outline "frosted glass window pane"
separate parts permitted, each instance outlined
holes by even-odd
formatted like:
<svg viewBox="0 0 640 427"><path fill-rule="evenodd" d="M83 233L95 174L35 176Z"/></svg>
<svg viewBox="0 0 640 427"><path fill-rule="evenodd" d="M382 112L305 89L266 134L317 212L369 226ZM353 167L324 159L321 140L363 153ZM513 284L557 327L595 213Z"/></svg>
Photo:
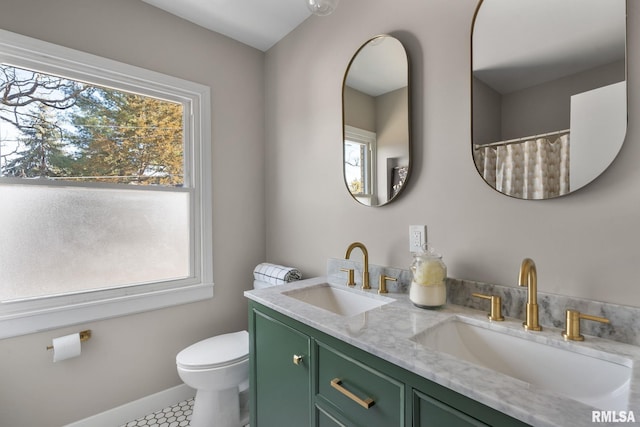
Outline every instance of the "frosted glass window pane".
<svg viewBox="0 0 640 427"><path fill-rule="evenodd" d="M153 191L66 187L62 188L39 185L0 185L0 301L22 298L99 289L185 278L192 275L190 263L189 191Z"/></svg>

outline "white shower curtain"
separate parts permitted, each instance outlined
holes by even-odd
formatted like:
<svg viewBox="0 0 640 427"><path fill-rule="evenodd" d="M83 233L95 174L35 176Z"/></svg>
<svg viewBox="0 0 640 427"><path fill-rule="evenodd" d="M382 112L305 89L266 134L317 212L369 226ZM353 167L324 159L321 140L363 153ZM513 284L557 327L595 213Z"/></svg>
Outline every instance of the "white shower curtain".
<svg viewBox="0 0 640 427"><path fill-rule="evenodd" d="M525 199L545 199L569 193L569 134L564 134L552 140L545 138L540 138L514 143L482 147L475 151L474 159L478 169L486 181L500 192L512 196Z"/></svg>

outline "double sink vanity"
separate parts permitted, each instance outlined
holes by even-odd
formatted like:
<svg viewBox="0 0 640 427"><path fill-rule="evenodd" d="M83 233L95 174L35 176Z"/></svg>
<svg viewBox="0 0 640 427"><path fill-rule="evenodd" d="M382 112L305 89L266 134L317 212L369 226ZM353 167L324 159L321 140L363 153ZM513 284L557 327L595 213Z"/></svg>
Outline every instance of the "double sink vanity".
<svg viewBox="0 0 640 427"><path fill-rule="evenodd" d="M485 426L582 426L606 419L613 422L640 412L640 346L589 336L582 342L570 338L580 338L578 311L572 314L578 326L556 328L544 324L540 331L523 329L524 312L517 318L507 311L505 321L491 321L486 311L450 303L437 310L426 310L413 306L406 292L377 293L377 289L364 290L346 285L345 274L333 274L338 268L328 268L328 275L265 289L248 291L251 342L252 426L298 425L303 426ZM563 329L571 335L568 340L563 334Z"/></svg>

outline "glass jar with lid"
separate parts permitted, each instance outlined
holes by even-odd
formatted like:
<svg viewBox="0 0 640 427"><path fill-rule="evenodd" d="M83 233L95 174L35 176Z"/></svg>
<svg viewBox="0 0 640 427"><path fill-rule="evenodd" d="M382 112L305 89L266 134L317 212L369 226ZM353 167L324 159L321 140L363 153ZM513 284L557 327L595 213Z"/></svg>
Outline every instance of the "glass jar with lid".
<svg viewBox="0 0 640 427"><path fill-rule="evenodd" d="M411 265L412 279L410 290L410 298L414 305L423 308L435 308L443 306L446 302L446 288L445 283L447 272L447 268L442 260L442 256L434 251L430 246L425 245L422 252L414 253L414 258Z"/></svg>

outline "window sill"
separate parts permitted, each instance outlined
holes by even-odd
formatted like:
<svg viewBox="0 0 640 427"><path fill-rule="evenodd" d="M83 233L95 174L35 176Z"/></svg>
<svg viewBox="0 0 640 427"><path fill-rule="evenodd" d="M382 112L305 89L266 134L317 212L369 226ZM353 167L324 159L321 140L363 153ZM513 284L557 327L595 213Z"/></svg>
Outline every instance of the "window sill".
<svg viewBox="0 0 640 427"><path fill-rule="evenodd" d="M120 296L88 302L76 303L58 307L35 310L7 315L0 315L0 339L8 338L79 324L174 306L208 299L213 297L213 283L207 283L148 292L141 294Z"/></svg>

